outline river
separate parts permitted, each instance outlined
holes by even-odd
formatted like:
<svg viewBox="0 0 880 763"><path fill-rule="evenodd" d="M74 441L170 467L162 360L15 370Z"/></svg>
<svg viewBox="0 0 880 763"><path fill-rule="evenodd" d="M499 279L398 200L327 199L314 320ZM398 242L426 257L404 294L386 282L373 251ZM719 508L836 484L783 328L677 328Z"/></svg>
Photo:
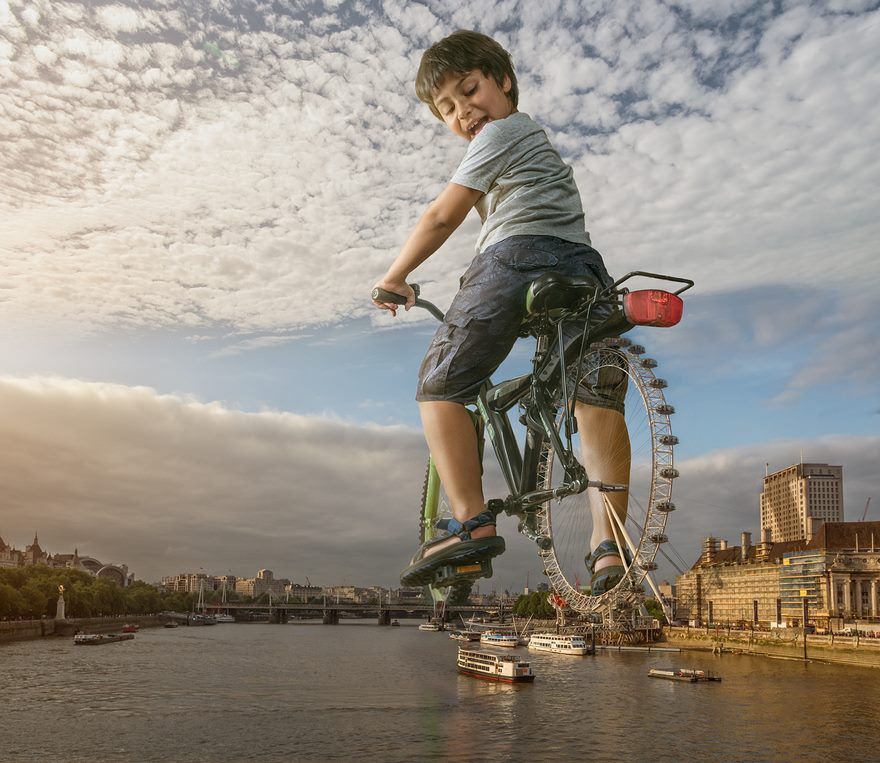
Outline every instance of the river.
<svg viewBox="0 0 880 763"><path fill-rule="evenodd" d="M222 624L210 627L141 630L135 640L94 647L74 646L70 638L0 644L0 761L51 761L324 761L359 759L383 761L564 761L578 759L605 761L749 760L859 761L880 759L880 674L876 670L731 655L602 652L591 658L527 652L538 679L531 685L501 685L458 675L455 669L456 644L443 633L419 632L413 620L398 627L379 627L373 622L346 621L333 627L316 624ZM691 684L648 678L649 667L699 667L719 673L724 682Z"/></svg>

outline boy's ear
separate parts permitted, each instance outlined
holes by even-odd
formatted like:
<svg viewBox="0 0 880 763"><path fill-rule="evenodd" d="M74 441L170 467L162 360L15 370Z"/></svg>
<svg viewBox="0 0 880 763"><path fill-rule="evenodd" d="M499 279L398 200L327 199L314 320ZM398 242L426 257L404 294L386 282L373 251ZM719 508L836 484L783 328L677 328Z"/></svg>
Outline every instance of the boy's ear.
<svg viewBox="0 0 880 763"><path fill-rule="evenodd" d="M509 94L512 88L512 82L509 75L505 75L503 80L502 89L505 94Z"/></svg>

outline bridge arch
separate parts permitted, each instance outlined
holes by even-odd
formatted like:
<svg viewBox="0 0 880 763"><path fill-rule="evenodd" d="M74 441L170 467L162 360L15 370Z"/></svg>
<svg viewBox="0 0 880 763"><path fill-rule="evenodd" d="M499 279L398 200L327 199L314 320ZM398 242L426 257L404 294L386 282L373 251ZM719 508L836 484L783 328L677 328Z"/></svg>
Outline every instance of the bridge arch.
<svg viewBox="0 0 880 763"><path fill-rule="evenodd" d="M100 569L105 566L102 562L92 557L79 557L79 565L93 575L97 575Z"/></svg>
<svg viewBox="0 0 880 763"><path fill-rule="evenodd" d="M109 564L101 567L94 575L98 578L103 578L108 579L115 583L121 587L125 587L127 584L127 577L125 572L120 566Z"/></svg>

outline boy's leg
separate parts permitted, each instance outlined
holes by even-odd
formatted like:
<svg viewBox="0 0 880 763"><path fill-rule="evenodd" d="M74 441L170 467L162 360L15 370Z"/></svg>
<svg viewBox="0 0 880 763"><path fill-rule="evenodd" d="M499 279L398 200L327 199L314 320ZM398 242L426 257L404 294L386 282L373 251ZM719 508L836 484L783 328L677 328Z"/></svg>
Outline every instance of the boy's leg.
<svg viewBox="0 0 880 763"><path fill-rule="evenodd" d="M575 412L580 436L582 461L590 479L597 479L610 484L629 484L631 457L629 435L624 415L615 410L577 402ZM615 534L605 508L605 498L609 499L613 512L625 523L627 512L628 492L602 493L591 487L587 492L593 523L591 548L595 550L602 541L615 539ZM623 565L623 560L614 554L602 557L595 562L594 573L606 567Z"/></svg>
<svg viewBox="0 0 880 763"><path fill-rule="evenodd" d="M464 404L447 401L422 401L419 405L426 440L442 484L449 498L454 517L461 522L477 516L485 510L476 430ZM472 537L478 538L496 535L495 526L488 525L472 529ZM454 536L445 543L435 544L425 555L433 553L461 540Z"/></svg>

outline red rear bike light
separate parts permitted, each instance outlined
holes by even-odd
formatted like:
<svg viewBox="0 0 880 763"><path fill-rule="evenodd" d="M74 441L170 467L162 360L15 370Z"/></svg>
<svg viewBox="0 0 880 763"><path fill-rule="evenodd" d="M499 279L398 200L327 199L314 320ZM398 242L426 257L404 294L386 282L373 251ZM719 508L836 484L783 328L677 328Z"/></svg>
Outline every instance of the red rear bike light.
<svg viewBox="0 0 880 763"><path fill-rule="evenodd" d="M625 315L628 321L634 325L644 325L662 327L668 327L676 325L681 319L683 312L683 301L677 295L661 290L637 290L624 295L623 307Z"/></svg>

